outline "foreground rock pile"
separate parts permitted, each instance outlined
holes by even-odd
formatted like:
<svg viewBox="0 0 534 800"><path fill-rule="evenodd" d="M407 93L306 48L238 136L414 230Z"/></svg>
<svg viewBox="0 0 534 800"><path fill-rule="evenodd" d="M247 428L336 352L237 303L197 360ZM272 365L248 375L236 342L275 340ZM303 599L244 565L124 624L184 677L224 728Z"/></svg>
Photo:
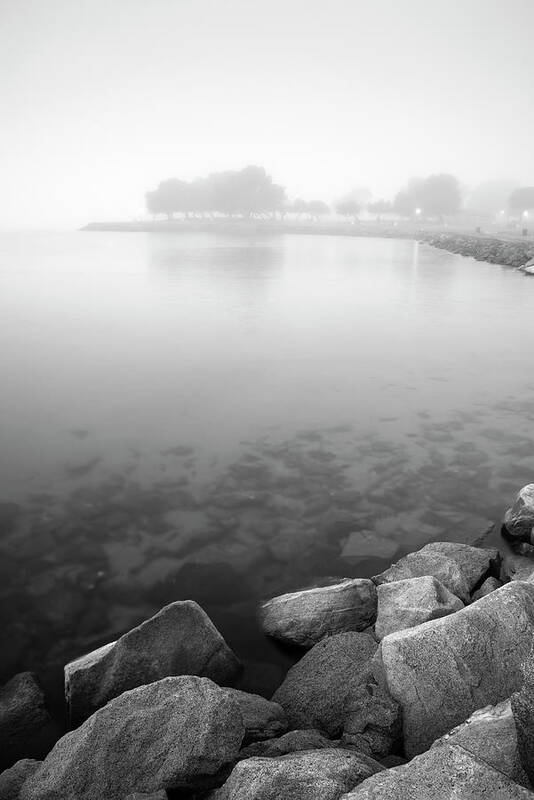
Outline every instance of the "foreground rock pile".
<svg viewBox="0 0 534 800"><path fill-rule="evenodd" d="M436 247L465 256L471 256L477 260L520 268L527 274L534 274L534 247L530 241L505 240L487 236L480 236L451 233L428 233L423 236L423 241Z"/></svg>
<svg viewBox="0 0 534 800"><path fill-rule="evenodd" d="M408 555L372 579L342 578L266 601L258 611L265 633L283 643L305 649L270 700L233 688L241 673L238 660L202 609L192 601L174 602L116 641L65 665L65 691L72 730L50 747L51 722L40 687L31 673L17 675L0 691L0 733L4 771L0 776L0 800L162 800L166 797L219 800L427 800L499 798L506 800L534 797L534 485L524 487L504 520L503 534L513 545L499 549L436 541Z"/></svg>

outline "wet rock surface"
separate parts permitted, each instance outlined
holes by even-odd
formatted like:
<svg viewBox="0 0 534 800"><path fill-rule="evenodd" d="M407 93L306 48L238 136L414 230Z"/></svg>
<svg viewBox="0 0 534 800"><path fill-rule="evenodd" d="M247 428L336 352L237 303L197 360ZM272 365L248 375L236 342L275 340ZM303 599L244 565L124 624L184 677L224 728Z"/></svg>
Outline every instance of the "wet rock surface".
<svg viewBox="0 0 534 800"><path fill-rule="evenodd" d="M532 793L486 763L478 760L460 746L445 745L429 751L415 758L406 765L387 770L369 778L353 791L343 796L341 800L416 800L458 800L486 800L493 797L503 800L532 800Z"/></svg>
<svg viewBox="0 0 534 800"><path fill-rule="evenodd" d="M16 675L0 689L0 771L9 767L21 759L34 758L42 758L57 738L57 730L46 708L44 694L33 673L25 672Z"/></svg>
<svg viewBox="0 0 534 800"><path fill-rule="evenodd" d="M277 758L251 758L240 762L234 769L224 786L212 793L209 800L293 800L297 797L301 800L338 800L343 794L366 778L383 769L381 765L364 755L339 749L324 749L295 753Z"/></svg>
<svg viewBox="0 0 534 800"><path fill-rule="evenodd" d="M134 791L148 793L171 787L183 789L208 786L237 756L245 731L239 706L228 694L206 678L182 676L168 678L124 693L91 716L82 726L61 738L42 764L23 786L20 800L66 800L75 797L81 800L120 800Z"/></svg>
<svg viewBox="0 0 534 800"><path fill-rule="evenodd" d="M290 669L284 681L274 694L272 700L280 704L286 712L291 728L316 728L333 737L341 733L344 725L346 710L354 693L358 692L361 685L366 682L370 672L370 661L378 647L376 641L367 633L348 632L329 637L315 645L302 659Z"/></svg>
<svg viewBox="0 0 534 800"><path fill-rule="evenodd" d="M514 581L455 614L389 635L381 642L380 651L383 678L390 693L402 708L405 753L410 757L428 748L434 740L465 720L474 710L506 700L520 685L520 668L530 651L534 628L534 585Z"/></svg>
<svg viewBox="0 0 534 800"><path fill-rule="evenodd" d="M77 725L110 700L128 690L173 675L195 675L212 679L216 683L224 685L231 683L238 677L240 670L239 662L205 612L194 601L179 601L165 607L157 614L122 636L116 641L67 664L65 668L65 692L71 724Z"/></svg>
<svg viewBox="0 0 534 800"><path fill-rule="evenodd" d="M279 640L307 647L311 647L326 636L349 631L362 631L372 625L376 619L377 597L376 587L371 580L355 578L334 582L329 585L316 587L275 597L260 606L260 617L263 629L269 635Z"/></svg>

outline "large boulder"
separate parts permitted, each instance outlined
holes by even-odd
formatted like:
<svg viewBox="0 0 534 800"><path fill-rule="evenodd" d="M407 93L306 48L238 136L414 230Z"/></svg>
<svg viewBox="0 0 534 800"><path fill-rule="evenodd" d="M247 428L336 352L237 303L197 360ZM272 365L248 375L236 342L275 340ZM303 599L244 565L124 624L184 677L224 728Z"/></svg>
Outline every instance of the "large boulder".
<svg viewBox="0 0 534 800"><path fill-rule="evenodd" d="M124 693L91 716L83 725L60 740L36 772L27 780L22 789L19 800L119 800L134 792L148 793L168 788L189 789L208 786L225 777L224 772L238 754L244 735L242 715L237 702L225 691L208 679L189 676L168 678Z"/></svg>
<svg viewBox="0 0 534 800"><path fill-rule="evenodd" d="M220 685L231 685L239 674L240 666L236 657L202 608L192 601L177 601L165 607L155 615L113 642L65 665L65 691L70 721L73 726L77 725L113 698L130 689L156 681L168 676L191 675L209 678Z"/></svg>
<svg viewBox="0 0 534 800"><path fill-rule="evenodd" d="M515 540L534 544L534 483L524 486L519 492L511 508L506 511L504 519L504 531L506 535Z"/></svg>
<svg viewBox="0 0 534 800"><path fill-rule="evenodd" d="M286 732L288 728L288 721L284 710L279 704L272 702L261 696L234 689L225 689L237 703L241 711L245 728L245 739L247 743L279 736Z"/></svg>
<svg viewBox="0 0 534 800"><path fill-rule="evenodd" d="M0 772L21 759L30 758L42 758L49 750L57 737L56 728L46 708L44 696L34 674L30 672L24 672L16 675L0 689Z"/></svg>
<svg viewBox="0 0 534 800"><path fill-rule="evenodd" d="M381 765L364 755L340 749L323 749L295 753L277 758L259 758L255 757L239 762L224 785L211 795L211 800L283 800L335 800L365 779L383 769Z"/></svg>
<svg viewBox="0 0 534 800"><path fill-rule="evenodd" d="M269 740L255 742L242 749L239 754L240 759L254 756L267 757L271 758L278 757L291 753L305 750L330 749L338 746L339 742L327 738L316 729L293 730L277 738L273 738Z"/></svg>
<svg viewBox="0 0 534 800"><path fill-rule="evenodd" d="M375 661L375 674L384 681L390 693L402 708L405 752L410 757L424 751L438 738L465 720L474 710L506 700L521 684L520 667L530 651L534 630L534 585L523 582L513 582L497 590L455 614L389 635L381 641L379 656Z"/></svg>
<svg viewBox="0 0 534 800"><path fill-rule="evenodd" d="M512 712L510 699L494 706L490 706L476 711L463 723L436 741L432 746L439 747L445 744L460 746L480 761L484 762L527 788L531 788L530 782L522 765L518 748L516 728Z"/></svg>
<svg viewBox="0 0 534 800"><path fill-rule="evenodd" d="M357 578L343 580L333 584L303 590L278 596L262 604L260 608L260 618L264 631L269 635L279 640L307 647L312 646L327 636L348 631L361 631L373 624L376 618L377 597L374 583L370 579Z"/></svg>
<svg viewBox="0 0 534 800"><path fill-rule="evenodd" d="M465 603L469 601L471 592L486 576L492 568L497 570L501 557L496 549L485 549L459 543L445 542L433 542L416 551L405 556L382 573L372 578L377 585L427 575L435 577L454 595L462 599Z"/></svg>
<svg viewBox="0 0 534 800"><path fill-rule="evenodd" d="M324 731L330 738L340 734L343 728L347 708L353 695L358 691L361 684L367 682L370 672L370 661L378 647L376 642L368 633L348 632L329 637L317 644L298 662L290 669L284 681L271 698L285 709L291 728L315 728Z"/></svg>
<svg viewBox="0 0 534 800"><path fill-rule="evenodd" d="M405 765L386 770L369 778L354 790L342 796L341 800L521 800L532 800L534 794L502 773L476 758L461 747L454 745L445 745L430 750L414 759Z"/></svg>
<svg viewBox="0 0 534 800"><path fill-rule="evenodd" d="M432 576L421 576L378 585L378 614L375 629L376 636L380 640L391 633L418 625L431 620L456 612L464 607L464 603L447 589L442 583Z"/></svg>
<svg viewBox="0 0 534 800"><path fill-rule="evenodd" d="M514 693L511 698L511 704L517 735L518 750L523 767L533 787L534 787L534 650L531 650L522 667L522 676L521 685L518 692Z"/></svg>
<svg viewBox="0 0 534 800"><path fill-rule="evenodd" d="M30 759L23 759L18 761L12 766L4 771L0 775L0 800L18 800L22 787L27 780L41 765L41 761Z"/></svg>
<svg viewBox="0 0 534 800"><path fill-rule="evenodd" d="M402 720L400 706L391 696L384 687L380 686L373 682L369 682L358 687L347 702L345 710L345 718L341 746L354 747L372 757L379 760L399 750L402 742Z"/></svg>

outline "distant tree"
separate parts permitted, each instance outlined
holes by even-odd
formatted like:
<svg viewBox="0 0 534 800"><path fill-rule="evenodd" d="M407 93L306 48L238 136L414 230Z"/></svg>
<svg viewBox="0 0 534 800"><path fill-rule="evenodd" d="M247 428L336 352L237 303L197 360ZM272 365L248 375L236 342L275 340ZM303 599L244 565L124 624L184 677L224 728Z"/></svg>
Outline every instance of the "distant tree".
<svg viewBox="0 0 534 800"><path fill-rule="evenodd" d="M150 213L155 214L166 214L169 218L173 218L175 213L188 211L189 199L188 195L189 185L187 182L176 179L170 179L161 182L156 190L151 192L147 192L146 197L147 207Z"/></svg>
<svg viewBox="0 0 534 800"><path fill-rule="evenodd" d="M360 186L354 188L346 194L343 198L343 200L350 200L355 202L359 204L362 208L368 204L371 200L372 196L372 192L368 187L364 186Z"/></svg>
<svg viewBox="0 0 534 800"><path fill-rule="evenodd" d="M510 196L516 187L514 182L509 180L489 180L480 184L468 193L466 204L467 209L478 214L489 215L495 215L507 208Z"/></svg>
<svg viewBox="0 0 534 800"><path fill-rule="evenodd" d="M425 216L435 216L442 218L446 215L454 214L460 210L462 200L460 186L458 181L454 176L447 174L438 174L427 177L420 188L420 193L421 207Z"/></svg>
<svg viewBox="0 0 534 800"><path fill-rule="evenodd" d="M380 199L376 201L368 204L367 209L370 214L375 214L378 221L380 221L381 215L385 213L391 213L393 209L392 203L383 199Z"/></svg>
<svg viewBox="0 0 534 800"><path fill-rule="evenodd" d="M351 218L356 221L361 210L361 205L357 201L350 199L344 199L336 204L335 209L338 214L347 218Z"/></svg>
<svg viewBox="0 0 534 800"><path fill-rule="evenodd" d="M520 213L534 209L534 186L527 186L515 189L510 195L508 202L508 207L513 211Z"/></svg>
<svg viewBox="0 0 534 800"><path fill-rule="evenodd" d="M290 207L290 211L295 214L299 217L303 214L308 213L308 203L301 198L296 198Z"/></svg>
<svg viewBox="0 0 534 800"><path fill-rule="evenodd" d="M310 217L317 220L321 217L330 214L330 208L325 202L318 200L314 200L307 203L307 211Z"/></svg>
<svg viewBox="0 0 534 800"><path fill-rule="evenodd" d="M407 189L405 189L398 192L394 199L392 209L398 214L403 217L410 218L414 216L417 208L417 200L414 194Z"/></svg>
<svg viewBox="0 0 534 800"><path fill-rule="evenodd" d="M255 215L269 214L273 215L285 207L285 188L273 183L272 179L263 168L252 165L238 171L220 172L189 182L172 179L161 182L156 190L146 193L146 202L149 212L155 214L165 214L171 219L175 213L183 213L186 217L190 214L220 213L231 216L237 214L247 217Z"/></svg>

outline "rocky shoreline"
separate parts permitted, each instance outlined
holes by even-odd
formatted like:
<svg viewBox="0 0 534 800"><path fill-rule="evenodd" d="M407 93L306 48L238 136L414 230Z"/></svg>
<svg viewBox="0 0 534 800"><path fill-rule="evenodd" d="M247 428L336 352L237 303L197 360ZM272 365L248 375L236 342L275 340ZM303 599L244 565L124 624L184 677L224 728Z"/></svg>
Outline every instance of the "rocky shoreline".
<svg viewBox="0 0 534 800"><path fill-rule="evenodd" d="M435 541L404 557L373 578L337 578L265 601L258 610L258 624L282 646L299 647L301 655L270 699L236 689L241 667L237 658L201 607L192 601L175 601L118 639L65 665L65 691L71 731L57 740L43 694L33 673L18 673L0 691L0 738L2 742L0 800L163 800L169 798L224 800L368 800L442 798L534 798L534 507L534 483L523 488L504 517L502 547Z"/></svg>
<svg viewBox="0 0 534 800"><path fill-rule="evenodd" d="M438 233L432 232L423 234L421 241L441 249L461 255L471 257L477 260L518 268L526 274L534 274L534 242L530 240L510 240L484 235L480 235L452 233Z"/></svg>

